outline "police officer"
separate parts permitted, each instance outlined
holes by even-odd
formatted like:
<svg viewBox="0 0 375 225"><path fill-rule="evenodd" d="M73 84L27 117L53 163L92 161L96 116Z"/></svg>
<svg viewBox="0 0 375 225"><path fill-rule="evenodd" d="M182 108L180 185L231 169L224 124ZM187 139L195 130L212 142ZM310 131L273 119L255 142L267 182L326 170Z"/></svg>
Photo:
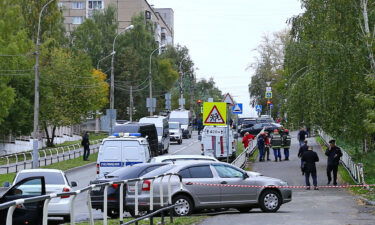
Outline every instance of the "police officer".
<svg viewBox="0 0 375 225"><path fill-rule="evenodd" d="M89 137L89 133L86 131L82 138L81 144L84 148L83 159L85 161L89 161L90 150L89 145L90 147Z"/></svg>
<svg viewBox="0 0 375 225"><path fill-rule="evenodd" d="M304 140L304 145L303 145L299 148L298 157L301 158L301 167L302 175L304 175L303 164L303 162L302 157L305 152L308 151L308 144L307 146L308 141L306 140Z"/></svg>
<svg viewBox="0 0 375 225"><path fill-rule="evenodd" d="M285 129L281 130L282 147L283 149L284 147L284 152L285 160L288 161L289 159L290 140L291 140L290 138L289 131L288 129Z"/></svg>
<svg viewBox="0 0 375 225"><path fill-rule="evenodd" d="M271 145L274 153L275 161L276 163L278 160L281 161L281 155L280 151L281 145L281 137L279 133L279 130L275 129L272 134L271 137Z"/></svg>
<svg viewBox="0 0 375 225"><path fill-rule="evenodd" d="M343 154L340 148L336 146L335 141L336 140L330 140L329 143L330 147L326 150L325 155L328 156L327 161L327 175L328 181L327 185L329 185L332 179L331 174L333 171L333 185L337 186L337 178L338 166L341 158Z"/></svg>
<svg viewBox="0 0 375 225"><path fill-rule="evenodd" d="M316 167L315 163L319 161L319 159L317 153L313 151L311 146L309 146L308 149L308 151L304 152L302 156L302 159L304 163L305 180L307 188L307 190L310 190L310 181L309 179L311 173L311 175L313 180L314 190L318 190L317 183L317 178Z"/></svg>

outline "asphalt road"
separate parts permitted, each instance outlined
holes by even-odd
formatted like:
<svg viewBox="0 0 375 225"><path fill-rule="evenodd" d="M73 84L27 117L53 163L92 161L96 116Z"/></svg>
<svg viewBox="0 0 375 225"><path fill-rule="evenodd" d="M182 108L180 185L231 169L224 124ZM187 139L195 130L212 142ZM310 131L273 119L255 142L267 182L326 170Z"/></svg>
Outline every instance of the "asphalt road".
<svg viewBox="0 0 375 225"><path fill-rule="evenodd" d="M183 143L180 145L173 143L170 144L169 154L174 154L179 155L186 154L190 155L197 154L201 154L200 146L200 142L198 141L198 137L197 132L193 132L193 135L191 139L183 139ZM80 189L88 185L91 180L95 180L96 176L96 170L95 165L91 165L93 166L86 167L79 170L75 170L67 173L67 177L69 181L75 181L79 184L74 190ZM88 220L88 211L86 201L87 197L87 193L82 193L77 196L75 203L75 209L76 222L81 221ZM95 219L99 219L102 218L102 212L98 210L94 210L93 213Z"/></svg>
<svg viewBox="0 0 375 225"><path fill-rule="evenodd" d="M269 225L280 224L315 224L334 225L338 224L355 225L375 225L375 208L359 204L355 197L347 191L343 189L321 189L319 190L313 190L297 189L293 190L293 198L291 202L281 206L278 212L265 214L258 209L254 209L249 213L241 213L233 211L219 214L212 214L213 216L204 221L199 225L207 225L211 224L220 225L234 224L238 225L261 224ZM253 170L261 173L266 176L280 178L288 182L289 185L304 185L304 176L302 176L299 168L300 160L297 156L299 146L296 140L296 133L293 133L292 147L290 151L290 161L274 162L275 161L261 162L257 162L252 165ZM309 138L309 145L312 145L314 150L318 153L320 160L317 165L318 185L326 185L327 181L325 170L326 168L326 158L320 147L313 138ZM274 159L271 153L271 159Z"/></svg>

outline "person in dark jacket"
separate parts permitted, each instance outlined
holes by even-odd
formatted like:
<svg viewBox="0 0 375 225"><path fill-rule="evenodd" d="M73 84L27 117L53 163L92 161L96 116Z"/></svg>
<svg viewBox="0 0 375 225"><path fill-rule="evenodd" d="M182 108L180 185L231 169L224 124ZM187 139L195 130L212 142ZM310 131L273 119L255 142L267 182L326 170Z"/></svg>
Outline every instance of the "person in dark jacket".
<svg viewBox="0 0 375 225"><path fill-rule="evenodd" d="M262 161L264 161L264 155L265 143L264 134L262 133L258 136L257 143L257 144L259 152L259 159L260 163Z"/></svg>
<svg viewBox="0 0 375 225"><path fill-rule="evenodd" d="M300 144L301 147L304 143L305 138L306 139L307 134L304 128L301 128L298 134L298 140Z"/></svg>
<svg viewBox="0 0 375 225"><path fill-rule="evenodd" d="M308 151L308 144L307 146L308 141L306 140L304 140L304 145L303 145L299 148L298 157L301 158L301 164L300 168L301 166L302 175L304 175L303 164L303 162L302 157L304 153Z"/></svg>
<svg viewBox="0 0 375 225"><path fill-rule="evenodd" d="M89 137L89 133L86 131L82 138L81 144L84 148L83 159L84 161L88 161L89 155L90 155L90 151L89 144L90 146Z"/></svg>
<svg viewBox="0 0 375 225"><path fill-rule="evenodd" d="M329 148L325 151L325 155L328 156L327 161L327 175L328 181L327 185L329 185L332 180L331 174L333 171L333 185L337 186L337 178L338 166L341 158L343 154L340 148L336 146L336 144L335 140L330 140L329 143Z"/></svg>
<svg viewBox="0 0 375 225"><path fill-rule="evenodd" d="M317 183L317 174L316 167L315 163L319 161L319 159L317 153L313 151L312 147L310 146L309 145L308 151L304 152L302 156L302 159L304 163L305 180L307 188L305 189L310 190L310 182L309 177L310 179L310 173L313 180L314 190L318 190Z"/></svg>

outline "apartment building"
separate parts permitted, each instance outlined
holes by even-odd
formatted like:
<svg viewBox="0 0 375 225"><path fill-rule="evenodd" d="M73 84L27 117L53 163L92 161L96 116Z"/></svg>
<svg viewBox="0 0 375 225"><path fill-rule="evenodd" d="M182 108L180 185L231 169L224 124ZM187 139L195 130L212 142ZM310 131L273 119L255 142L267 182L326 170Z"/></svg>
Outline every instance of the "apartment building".
<svg viewBox="0 0 375 225"><path fill-rule="evenodd" d="M58 4L63 9L64 22L67 31L70 32L74 30L78 26L83 23L84 20L92 15L95 10L102 10L111 5L117 9L117 19L119 23L119 31L120 31L130 25L132 17L141 13L144 13L146 19L151 21L154 25L155 29L155 39L160 45L164 44L173 45L174 41L174 11L170 8L155 8L149 4L146 0L60 0Z"/></svg>

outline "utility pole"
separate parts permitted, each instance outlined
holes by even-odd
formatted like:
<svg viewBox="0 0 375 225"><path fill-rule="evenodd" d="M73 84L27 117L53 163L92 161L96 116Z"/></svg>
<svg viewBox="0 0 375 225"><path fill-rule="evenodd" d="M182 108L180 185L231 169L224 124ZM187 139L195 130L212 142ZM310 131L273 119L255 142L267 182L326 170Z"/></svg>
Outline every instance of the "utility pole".
<svg viewBox="0 0 375 225"><path fill-rule="evenodd" d="M132 119L133 111L133 93L132 95L133 90L132 88L134 87L130 86L130 99L129 110L130 118L130 122L132 122L133 118Z"/></svg>
<svg viewBox="0 0 375 225"><path fill-rule="evenodd" d="M42 8L39 14L36 42L35 61L35 75L34 92L35 90L34 97L34 113L33 134L33 160L32 164L33 168L37 168L39 165L39 156L38 152L39 150L38 146L39 136L38 138L39 130L39 106L40 108L39 95L40 90L39 83L39 76L40 78L39 69L39 57L40 43L41 17L43 12L48 5L54 1L55 0L51 0L45 4Z"/></svg>
<svg viewBox="0 0 375 225"><path fill-rule="evenodd" d="M156 100L155 102L153 101L152 90L152 56L156 51L160 50L160 49L165 47L165 45L161 45L161 46L157 48L152 51L149 57L149 100L147 102L147 107L149 107L150 115L151 116L153 116L153 112L156 106Z"/></svg>

